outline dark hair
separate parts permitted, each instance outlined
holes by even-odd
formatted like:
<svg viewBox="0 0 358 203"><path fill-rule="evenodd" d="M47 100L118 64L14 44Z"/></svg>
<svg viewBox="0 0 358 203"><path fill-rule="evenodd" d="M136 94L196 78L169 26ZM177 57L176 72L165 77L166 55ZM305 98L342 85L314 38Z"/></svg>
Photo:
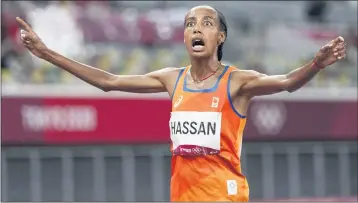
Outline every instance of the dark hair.
<svg viewBox="0 0 358 203"><path fill-rule="evenodd" d="M217 13L220 24L220 31L223 31L225 34L225 39L226 41L226 39L228 32L227 27L227 23L225 18L223 14L224 13L222 13L218 10L214 8L214 9ZM225 40L224 42L221 43L218 48L217 53L218 60L221 61L223 56L223 47Z"/></svg>

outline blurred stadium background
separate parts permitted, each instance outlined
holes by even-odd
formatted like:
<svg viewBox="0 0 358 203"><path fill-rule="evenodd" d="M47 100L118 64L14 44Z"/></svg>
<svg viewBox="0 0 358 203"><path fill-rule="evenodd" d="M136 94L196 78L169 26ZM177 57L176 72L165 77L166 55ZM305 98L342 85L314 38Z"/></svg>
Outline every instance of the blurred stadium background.
<svg viewBox="0 0 358 203"><path fill-rule="evenodd" d="M170 101L166 94L155 94L143 95L119 93L103 93L48 63L35 58L18 42L19 30L15 21L15 16L21 16L29 23L49 47L71 58L116 74L140 74L170 66L185 66L190 62L183 46L183 18L188 9L205 2L161 1L1 1L1 76L2 88L1 123L2 148L1 153L1 201L169 201L170 164L168 123L170 108ZM358 48L357 27L357 1L272 2L211 1L204 3L220 9L226 16L229 26L228 39L224 47L224 62L245 69L251 69L270 74L286 73L310 60L322 45L339 35L345 38L348 49L348 58L323 71L303 89L293 94L281 94L259 98L253 102L249 113L242 158L243 169L251 188L251 200L353 201L357 201L357 52Z"/></svg>

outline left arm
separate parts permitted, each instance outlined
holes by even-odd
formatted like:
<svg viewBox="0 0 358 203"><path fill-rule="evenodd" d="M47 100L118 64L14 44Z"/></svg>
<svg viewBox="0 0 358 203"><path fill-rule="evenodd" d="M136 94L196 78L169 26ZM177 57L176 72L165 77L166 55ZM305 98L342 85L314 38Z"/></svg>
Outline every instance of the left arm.
<svg viewBox="0 0 358 203"><path fill-rule="evenodd" d="M308 82L323 68L328 66L345 57L346 51L343 37L338 37L320 49L320 50L316 55L314 60L303 66L285 75L279 75L269 76L259 73L255 71L244 71L244 83L240 90L241 93L245 95L249 95L250 97L262 95L266 95L280 92L284 91L293 92L300 88Z"/></svg>

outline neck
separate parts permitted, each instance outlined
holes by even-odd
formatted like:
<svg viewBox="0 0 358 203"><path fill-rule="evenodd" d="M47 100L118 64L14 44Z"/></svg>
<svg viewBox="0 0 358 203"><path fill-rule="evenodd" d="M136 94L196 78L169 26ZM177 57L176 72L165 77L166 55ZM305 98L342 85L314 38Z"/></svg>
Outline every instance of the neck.
<svg viewBox="0 0 358 203"><path fill-rule="evenodd" d="M211 57L208 61L207 57L206 59L195 59L191 60L191 68L190 70L192 77L197 78L202 78L206 76L207 74L212 73L212 72L217 70L220 63L216 57L212 58Z"/></svg>

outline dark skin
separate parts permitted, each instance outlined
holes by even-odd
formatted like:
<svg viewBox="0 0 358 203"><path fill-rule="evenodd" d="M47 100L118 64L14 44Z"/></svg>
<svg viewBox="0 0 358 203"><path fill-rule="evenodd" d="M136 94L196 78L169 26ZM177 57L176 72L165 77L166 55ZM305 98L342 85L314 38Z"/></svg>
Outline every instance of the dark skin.
<svg viewBox="0 0 358 203"><path fill-rule="evenodd" d="M139 93L147 93L168 92L170 96L173 94L174 86L180 70L179 68L169 67L143 75L115 75L101 70L75 61L65 57L48 48L31 28L30 26L21 19L17 18L18 22L22 28L21 35L22 42L29 50L32 54L53 64L72 74L88 83L105 91L121 91ZM313 78L320 70L318 67L326 67L344 58L346 54L346 49L343 37L337 37L319 50L313 60L305 65L285 75L276 75L270 76L249 70L237 70L232 75L230 83L230 92L235 107L240 114L246 115L250 100L256 96L273 94L284 91L293 92L300 88ZM219 62L216 54L219 44L225 41L225 34L219 28L219 20L216 12L213 8L206 6L200 6L191 9L185 17L185 22L184 41L191 60L191 70L188 76L188 86L198 89L210 87L223 70L224 65ZM198 51L193 50L192 45L192 39L200 38L205 44L202 50ZM198 80L205 77L217 69L219 67L218 71L209 79L204 81L204 85L199 87L193 81L193 79Z"/></svg>

